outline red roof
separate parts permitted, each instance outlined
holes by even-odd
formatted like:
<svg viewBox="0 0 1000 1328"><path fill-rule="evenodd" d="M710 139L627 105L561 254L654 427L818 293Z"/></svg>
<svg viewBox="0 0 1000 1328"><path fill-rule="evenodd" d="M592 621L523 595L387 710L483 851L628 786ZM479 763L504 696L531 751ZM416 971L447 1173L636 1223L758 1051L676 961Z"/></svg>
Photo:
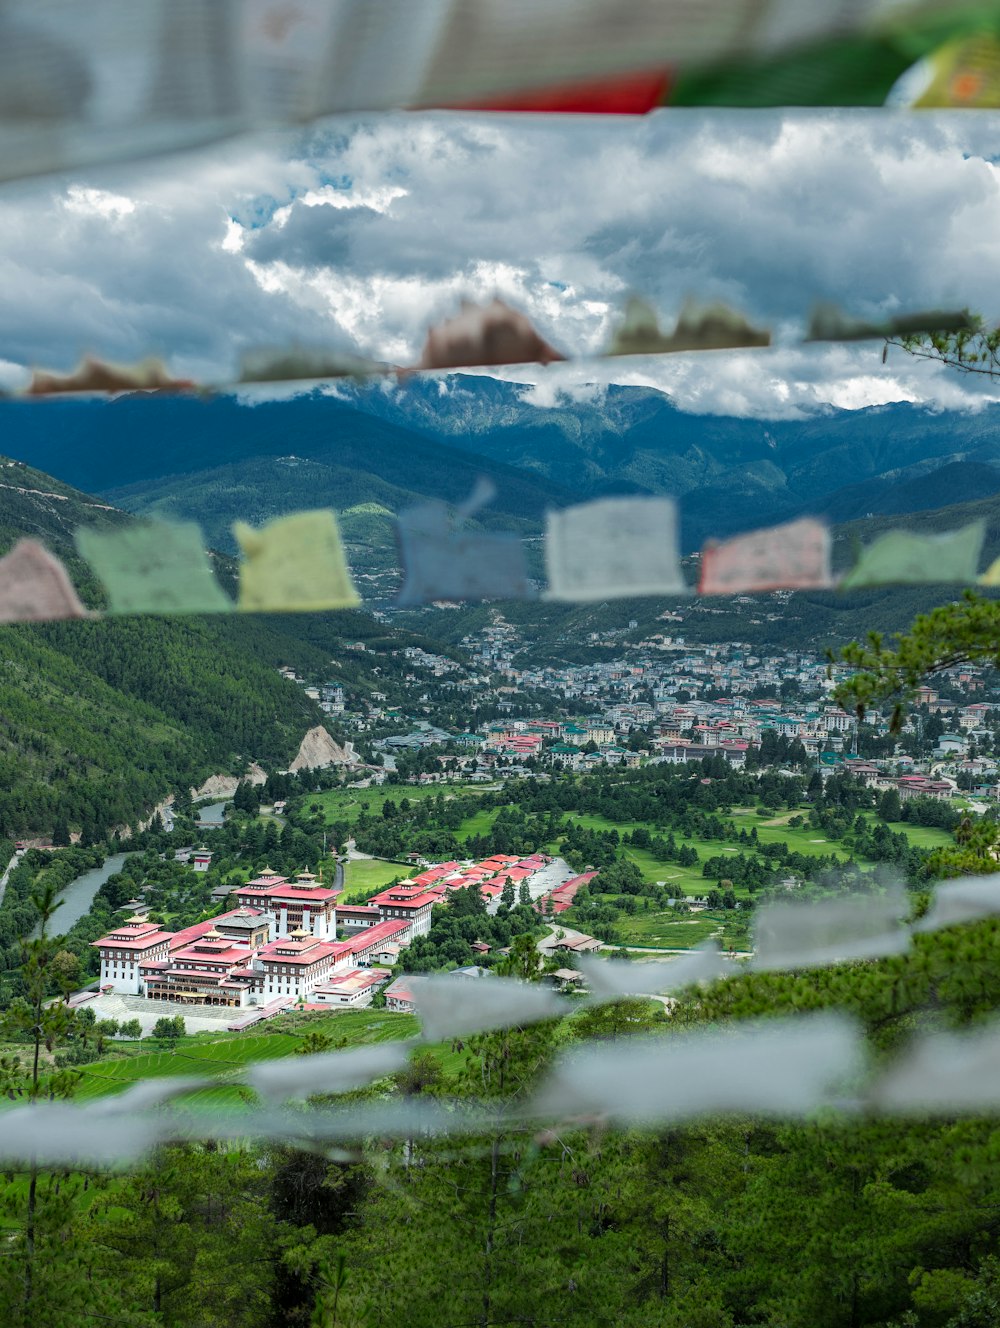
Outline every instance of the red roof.
<svg viewBox="0 0 1000 1328"><path fill-rule="evenodd" d="M181 949L174 949L171 956L174 961L183 961L229 965L247 963L251 957L251 950L247 947L230 944L225 947L202 947L196 943Z"/></svg>
<svg viewBox="0 0 1000 1328"><path fill-rule="evenodd" d="M437 902L437 897L432 893L421 891L416 893L404 892L398 887L393 887L373 897L372 902L378 904L380 908L391 907L406 909L418 909Z"/></svg>
<svg viewBox="0 0 1000 1328"><path fill-rule="evenodd" d="M390 940L409 928L410 924L405 919L389 919L360 933L355 937L338 944L338 953L359 953L369 948Z"/></svg>
<svg viewBox="0 0 1000 1328"><path fill-rule="evenodd" d="M286 937L270 942L258 951L258 958L268 964L294 964L304 966L310 966L336 954L338 949L337 942L311 942L307 939L293 941Z"/></svg>
<svg viewBox="0 0 1000 1328"><path fill-rule="evenodd" d="M384 971L375 971L368 969L352 969L333 975L315 988L315 991L335 991L339 988L348 986L355 991L362 991L386 981ZM327 1008L325 1004L321 1003L314 1006L307 1005L306 1008L323 1009Z"/></svg>
<svg viewBox="0 0 1000 1328"><path fill-rule="evenodd" d="M146 923L133 927L125 926L90 944L94 947L114 947L120 949L128 949L142 952L172 940L172 933L160 930L156 924Z"/></svg>
<svg viewBox="0 0 1000 1328"><path fill-rule="evenodd" d="M170 945L171 952L175 952L190 944L215 928L218 923L237 916L245 916L241 907L216 916L210 919L192 925L172 935ZM250 912L261 919L264 915L263 910L250 908Z"/></svg>
<svg viewBox="0 0 1000 1328"><path fill-rule="evenodd" d="M313 901L319 903L334 901L342 891L325 887L308 888L289 884L275 885L269 888L256 886L253 882L246 886L238 887L235 892L238 899L246 896L265 897L269 900Z"/></svg>

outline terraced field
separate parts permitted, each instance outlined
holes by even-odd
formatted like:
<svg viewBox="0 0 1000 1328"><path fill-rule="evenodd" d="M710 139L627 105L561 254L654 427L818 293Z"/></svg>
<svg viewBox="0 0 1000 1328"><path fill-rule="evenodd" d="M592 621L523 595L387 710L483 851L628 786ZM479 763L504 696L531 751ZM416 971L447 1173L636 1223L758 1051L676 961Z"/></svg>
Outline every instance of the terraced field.
<svg viewBox="0 0 1000 1328"><path fill-rule="evenodd" d="M238 1080L249 1063L293 1055L299 1050L305 1032L315 1030L332 1038L336 1048L407 1038L418 1029L414 1016L365 1010L326 1014L287 1016L294 1028L260 1033L233 1034L208 1040L183 1040L176 1046L123 1057L113 1057L81 1067L81 1078L74 1096L78 1099L95 1098L122 1091L140 1080L170 1076L218 1079L221 1083L200 1089L183 1100L192 1105L230 1105L240 1102Z"/></svg>

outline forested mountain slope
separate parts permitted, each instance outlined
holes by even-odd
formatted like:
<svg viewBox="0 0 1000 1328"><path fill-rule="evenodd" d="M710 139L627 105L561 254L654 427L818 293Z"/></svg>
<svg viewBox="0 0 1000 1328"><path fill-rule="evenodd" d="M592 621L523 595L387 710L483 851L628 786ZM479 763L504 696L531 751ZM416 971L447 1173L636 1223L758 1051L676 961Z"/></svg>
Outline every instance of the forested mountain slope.
<svg viewBox="0 0 1000 1328"><path fill-rule="evenodd" d="M480 376L453 375L445 379L414 379L396 386L361 384L343 388L343 394L356 408L484 456L528 469L537 475L587 493L638 491L668 492L681 499L684 551L693 551L706 536L722 535L808 512L842 521L880 513L897 513L975 499L1000 488L1000 406L987 406L979 412L940 412L903 402L863 409L818 412L808 419L774 421L684 413L655 389L614 385L559 395L551 406L534 403L552 394Z"/></svg>
<svg viewBox="0 0 1000 1328"><path fill-rule="evenodd" d="M278 767L292 757L305 730L321 717L312 702L275 672L277 662L321 668L329 656L324 648L284 635L273 620L235 615L231 618L129 618L0 627L0 831L11 836L50 830L57 816L96 832L137 817L171 789L191 783L220 768L241 768L250 757ZM71 533L79 524L117 525L133 519L20 463L0 460L0 553L23 534L39 538L66 562L86 601L97 606L101 593L88 570L75 554Z"/></svg>

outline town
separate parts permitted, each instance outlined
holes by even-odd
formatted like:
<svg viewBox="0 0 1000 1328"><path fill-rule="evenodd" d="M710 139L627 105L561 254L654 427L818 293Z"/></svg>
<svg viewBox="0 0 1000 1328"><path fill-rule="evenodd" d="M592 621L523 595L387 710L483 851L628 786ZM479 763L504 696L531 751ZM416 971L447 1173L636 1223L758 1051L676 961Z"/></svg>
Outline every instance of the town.
<svg viewBox="0 0 1000 1328"><path fill-rule="evenodd" d="M311 689L333 727L349 735L358 769L353 777L381 782L402 767L407 783L479 783L556 768L576 772L720 756L735 768L744 768L756 748L760 764L809 763L822 770L847 769L880 788L895 783L902 797L927 796L946 799L959 790L988 802L1000 800L1000 681L988 670L964 665L944 670L918 692L917 704L898 735L889 736L889 715L868 715L864 724L829 700L846 671L813 654L755 648L746 643L690 644L680 635L640 643L611 661L534 667L520 662L524 644L518 630L493 609L489 626L462 641L469 664L412 646L393 653L404 702L391 705L387 693L351 694L340 684L312 687L287 669L285 675ZM449 725L446 716L457 709L471 721L466 729ZM496 717L474 722L483 713Z"/></svg>

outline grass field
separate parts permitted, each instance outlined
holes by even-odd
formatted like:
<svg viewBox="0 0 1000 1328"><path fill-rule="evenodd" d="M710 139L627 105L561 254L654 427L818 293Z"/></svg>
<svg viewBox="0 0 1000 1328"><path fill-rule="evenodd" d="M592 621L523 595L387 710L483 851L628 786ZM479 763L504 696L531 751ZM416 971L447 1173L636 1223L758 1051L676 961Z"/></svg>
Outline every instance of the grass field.
<svg viewBox="0 0 1000 1328"><path fill-rule="evenodd" d="M887 823L892 831L905 833L911 845L915 847L932 849L940 847L953 846L954 842L951 833L938 828L930 827L913 826L906 822Z"/></svg>
<svg viewBox="0 0 1000 1328"><path fill-rule="evenodd" d="M340 902L356 902L366 899L394 879L410 876L414 870L402 864L380 859L357 859L345 862L345 873L344 892Z"/></svg>
<svg viewBox="0 0 1000 1328"><path fill-rule="evenodd" d="M408 799L411 803L442 795L446 798L469 792L482 792L481 786L455 784L418 786L402 785L395 786L389 785L367 788L346 787L319 792L309 795L307 806L319 805L328 823L338 820L354 821L363 811L379 814L385 801L390 800L397 804L404 798Z"/></svg>
<svg viewBox="0 0 1000 1328"><path fill-rule="evenodd" d="M749 833L755 827L761 844L785 842L792 851L811 857L833 856L846 860L851 854L841 842L827 839L822 832L808 826L794 827L788 825L786 817L797 813L783 814L779 816L759 816L754 810L737 810L724 819ZM702 894L711 884L702 875L701 866L686 868L673 863L660 862L650 851L629 846L622 851L638 866L647 882L662 881L689 894ZM898 821L889 827L895 832L903 832L914 847L933 848L950 844L953 840L949 833L940 829L919 827ZM707 858L753 852L752 846L720 840L685 840L674 831L676 843L688 843L698 852L701 863ZM583 827L596 830L617 829L621 835L641 827L649 830L651 834L659 833L650 825L638 822L614 823L598 815L572 813L572 819Z"/></svg>
<svg viewBox="0 0 1000 1328"><path fill-rule="evenodd" d="M487 833L491 828L499 812L499 807L481 810L463 820L460 827L455 832L456 838L463 842L473 835L481 835Z"/></svg>
<svg viewBox="0 0 1000 1328"><path fill-rule="evenodd" d="M652 910L647 913L640 912L632 916L623 916L617 924L617 932L625 945L649 945L658 947L684 949L692 948L720 932L729 916L723 912L709 911L700 912L690 918L676 918L670 914Z"/></svg>

